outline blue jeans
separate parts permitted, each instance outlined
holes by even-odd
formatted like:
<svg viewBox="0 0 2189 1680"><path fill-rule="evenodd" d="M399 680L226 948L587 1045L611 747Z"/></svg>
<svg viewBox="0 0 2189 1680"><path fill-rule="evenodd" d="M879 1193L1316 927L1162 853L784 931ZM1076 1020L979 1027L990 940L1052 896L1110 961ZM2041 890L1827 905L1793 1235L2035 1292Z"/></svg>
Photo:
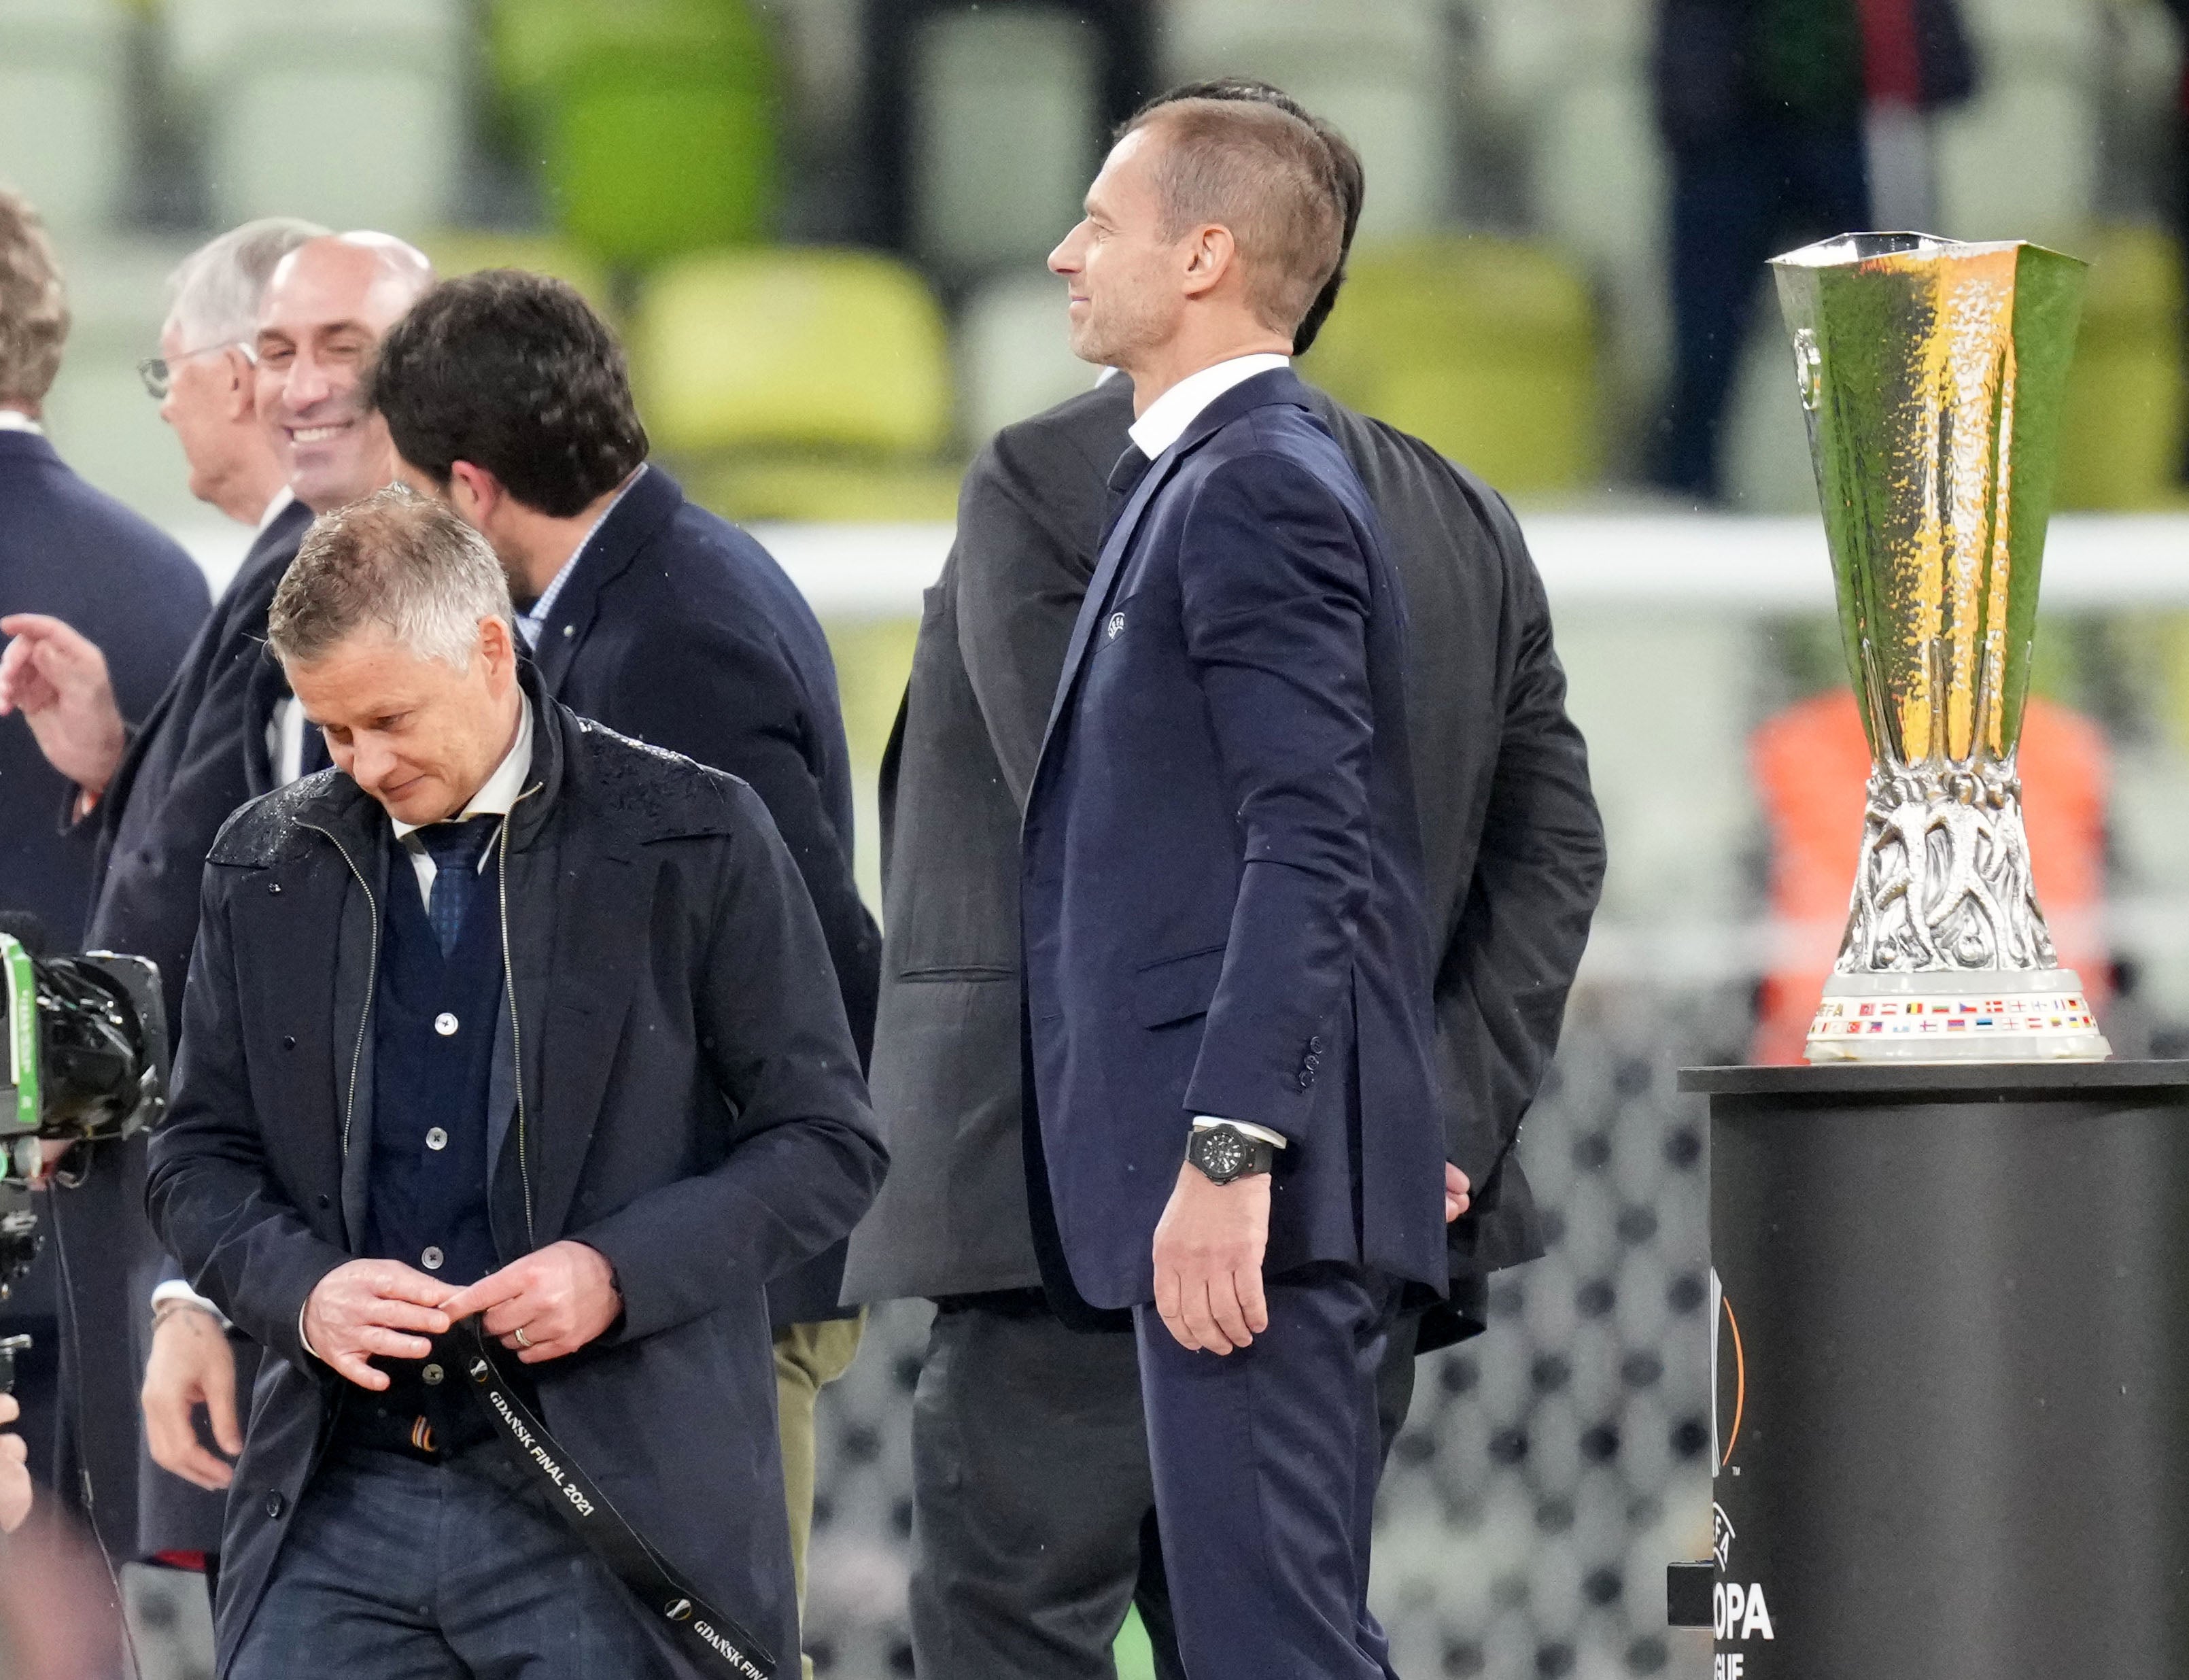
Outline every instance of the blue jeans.
<svg viewBox="0 0 2189 1680"><path fill-rule="evenodd" d="M239 1649L229 1680L290 1680L306 1673L359 1680L646 1680L670 1672L626 1591L538 1496L470 1456L452 1464L430 1464L390 1453L337 1449L306 1487L268 1587Z"/></svg>

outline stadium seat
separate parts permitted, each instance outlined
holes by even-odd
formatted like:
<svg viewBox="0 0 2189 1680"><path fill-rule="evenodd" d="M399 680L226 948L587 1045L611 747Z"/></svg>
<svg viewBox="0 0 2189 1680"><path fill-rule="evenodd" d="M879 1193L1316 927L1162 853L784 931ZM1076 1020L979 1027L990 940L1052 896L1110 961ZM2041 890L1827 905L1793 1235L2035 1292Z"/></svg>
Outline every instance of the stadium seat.
<svg viewBox="0 0 2189 1680"><path fill-rule="evenodd" d="M614 289L603 268L587 252L555 238L464 229L442 230L418 240L440 278L447 279L491 269L517 269L553 276L570 283L597 311L614 321L617 314Z"/></svg>
<svg viewBox="0 0 2189 1680"><path fill-rule="evenodd" d="M489 49L500 86L545 150L546 181L563 231L605 263L642 267L693 251L766 237L775 208L778 120L774 49L766 24L744 0L501 0L490 14Z"/></svg>
<svg viewBox="0 0 2189 1680"><path fill-rule="evenodd" d="M108 0L0 0L0 180L27 196L54 229L103 226L121 212L129 161L127 55L130 17Z"/></svg>
<svg viewBox="0 0 2189 1680"><path fill-rule="evenodd" d="M914 244L928 263L951 274L979 274L1004 265L1038 263L1079 218L1081 200L1099 162L1098 41L1065 12L1047 8L976 8L941 11L924 20L913 42L912 188Z"/></svg>
<svg viewBox="0 0 2189 1680"><path fill-rule="evenodd" d="M1015 272L992 281L970 295L960 313L956 342L961 436L976 448L1001 427L1034 414L1092 386L1099 371L1071 354L1064 285L1045 272Z"/></svg>
<svg viewBox="0 0 2189 1680"><path fill-rule="evenodd" d="M166 0L167 63L203 136L215 223L224 225L268 214L302 215L341 229L370 228L406 235L440 225L450 217L466 154L463 108L467 8L461 0L314 0L304 6L278 0Z"/></svg>
<svg viewBox="0 0 2189 1680"><path fill-rule="evenodd" d="M685 468L698 495L735 518L947 519L954 507L956 471L941 460L953 421L947 338L939 307L919 275L896 260L871 252L798 248L720 252L679 260L653 274L642 289L628 342L642 411L656 444Z"/></svg>
<svg viewBox="0 0 2189 1680"><path fill-rule="evenodd" d="M1424 439L1508 494L1538 495L1579 489L1593 479L1598 457L1594 311L1586 286L1567 264L1539 246L1479 236L1422 240L1357 251L1344 293L1303 371L1338 398Z"/></svg>
<svg viewBox="0 0 2189 1680"><path fill-rule="evenodd" d="M1345 134L1362 156L1369 185L1362 225L1364 236L1386 238L1427 230L1444 223L1451 210L1453 152L1451 54L1445 8L1429 0L1171 0L1163 9L1162 37L1167 79L1173 82L1234 73L1261 77L1283 88Z"/></svg>
<svg viewBox="0 0 2189 1680"><path fill-rule="evenodd" d="M2055 504L2064 508L2130 509L2182 505L2185 499L2179 477L2184 447L2184 374L2181 320L2184 297L2181 252L2170 237L2152 227L2123 226L2105 229L2068 248L2092 263L2063 416Z"/></svg>

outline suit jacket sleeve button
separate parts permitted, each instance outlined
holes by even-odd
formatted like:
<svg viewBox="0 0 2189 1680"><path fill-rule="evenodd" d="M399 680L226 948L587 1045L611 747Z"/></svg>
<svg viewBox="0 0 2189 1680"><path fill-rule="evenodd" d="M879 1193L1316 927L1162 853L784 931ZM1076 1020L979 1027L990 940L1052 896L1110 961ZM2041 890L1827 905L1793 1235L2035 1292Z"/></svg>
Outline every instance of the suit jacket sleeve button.
<svg viewBox="0 0 2189 1680"><path fill-rule="evenodd" d="M286 1502L282 1494L278 1491L269 1493L265 1503L265 1507L269 1518L277 1519L281 1517L286 1508Z"/></svg>

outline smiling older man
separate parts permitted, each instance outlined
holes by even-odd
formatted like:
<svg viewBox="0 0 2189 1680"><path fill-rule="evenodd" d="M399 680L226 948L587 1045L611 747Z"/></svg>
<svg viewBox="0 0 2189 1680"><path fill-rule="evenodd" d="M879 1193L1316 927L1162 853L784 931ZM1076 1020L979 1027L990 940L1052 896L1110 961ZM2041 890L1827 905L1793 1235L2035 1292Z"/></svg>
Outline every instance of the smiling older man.
<svg viewBox="0 0 2189 1680"><path fill-rule="evenodd" d="M797 1619L777 1442L766 1283L844 1235L870 1201L885 1164L826 943L803 880L756 793L741 781L579 720L521 668L503 574L485 542L444 506L393 488L317 523L274 600L271 642L338 766L252 804L227 825L209 862L170 1118L152 1142L151 1210L195 1282L268 1349L229 1512L217 1632L229 1680L337 1672L359 1680L520 1673L536 1680L696 1673L763 1677L797 1650ZM546 1424L530 1434L559 1467L552 1487L535 1478L472 1389L497 1355L451 1330L468 1316L513 1360L491 1382ZM613 1497L626 1545L614 1564L590 1548L606 1502L566 1497L580 1468Z"/></svg>

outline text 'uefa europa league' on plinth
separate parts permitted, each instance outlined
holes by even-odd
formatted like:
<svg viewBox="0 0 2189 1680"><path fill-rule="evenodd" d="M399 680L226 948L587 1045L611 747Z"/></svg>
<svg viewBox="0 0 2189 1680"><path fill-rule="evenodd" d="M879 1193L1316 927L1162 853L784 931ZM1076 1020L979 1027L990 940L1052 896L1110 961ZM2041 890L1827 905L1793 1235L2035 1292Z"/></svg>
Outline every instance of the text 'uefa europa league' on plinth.
<svg viewBox="0 0 2189 1680"><path fill-rule="evenodd" d="M2061 967L2035 891L2016 769L2062 410L2086 272L2082 262L2024 242L1965 244L1913 234L1852 234L1774 261L1829 539L1844 648L1873 755L1847 932L1807 1042L1807 1066L1688 1069L1682 1084L1711 1101L1715 1680L2032 1680L2189 1672L2189 1063L2113 1061L2079 976Z"/></svg>

